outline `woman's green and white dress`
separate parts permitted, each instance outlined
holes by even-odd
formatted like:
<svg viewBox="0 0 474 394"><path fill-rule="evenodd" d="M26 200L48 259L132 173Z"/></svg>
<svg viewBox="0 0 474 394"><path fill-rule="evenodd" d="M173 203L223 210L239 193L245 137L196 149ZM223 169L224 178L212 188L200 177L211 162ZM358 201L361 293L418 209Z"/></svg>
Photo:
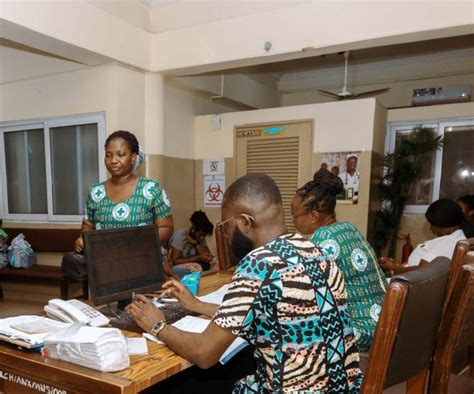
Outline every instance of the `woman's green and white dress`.
<svg viewBox="0 0 474 394"><path fill-rule="evenodd" d="M95 184L90 187L88 198L86 203L85 218L93 224L97 230L113 229L117 228L141 226L154 224L157 219L164 218L171 215L171 204L165 191L157 181L140 177L133 195L123 202L117 203L111 200L107 195L105 189L105 182Z"/></svg>
<svg viewBox="0 0 474 394"><path fill-rule="evenodd" d="M346 286L348 310L352 320L357 344L359 351L367 351L370 347L374 334L383 302L387 284L385 276L379 267L377 258L373 249L365 238L351 222L337 222L328 226L318 228L311 237L311 241L322 249L324 253L332 257L343 274Z"/></svg>

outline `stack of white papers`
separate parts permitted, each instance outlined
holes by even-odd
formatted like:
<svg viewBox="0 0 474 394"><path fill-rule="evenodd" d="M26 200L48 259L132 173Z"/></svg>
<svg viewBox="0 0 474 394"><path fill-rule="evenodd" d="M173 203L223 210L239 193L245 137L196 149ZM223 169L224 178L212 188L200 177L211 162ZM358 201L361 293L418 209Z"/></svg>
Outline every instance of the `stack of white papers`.
<svg viewBox="0 0 474 394"><path fill-rule="evenodd" d="M30 315L22 315L24 316L19 316L2 319L0 321L0 339L27 348L31 348L42 347L44 338L52 332L61 330L70 325L71 324L56 321L45 317Z"/></svg>
<svg viewBox="0 0 474 394"><path fill-rule="evenodd" d="M84 326L77 323L65 329L51 334L44 338L44 345L43 354L50 357L68 361L91 368L105 372L112 372L128 368L130 364L128 352L127 343L121 331L115 328L104 328Z"/></svg>

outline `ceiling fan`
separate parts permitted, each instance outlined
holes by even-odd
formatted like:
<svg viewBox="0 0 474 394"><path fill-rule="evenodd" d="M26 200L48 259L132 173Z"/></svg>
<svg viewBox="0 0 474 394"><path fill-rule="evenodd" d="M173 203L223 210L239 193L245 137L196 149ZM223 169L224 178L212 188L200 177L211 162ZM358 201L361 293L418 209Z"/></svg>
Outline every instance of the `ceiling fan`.
<svg viewBox="0 0 474 394"><path fill-rule="evenodd" d="M387 92L391 88L386 88L357 93L350 92L347 88L348 59L350 55L351 51L345 51L344 54L345 61L344 76L344 85L338 93L334 93L329 91L323 90L318 90L319 92L330 96L339 100L346 99L366 97L375 95Z"/></svg>

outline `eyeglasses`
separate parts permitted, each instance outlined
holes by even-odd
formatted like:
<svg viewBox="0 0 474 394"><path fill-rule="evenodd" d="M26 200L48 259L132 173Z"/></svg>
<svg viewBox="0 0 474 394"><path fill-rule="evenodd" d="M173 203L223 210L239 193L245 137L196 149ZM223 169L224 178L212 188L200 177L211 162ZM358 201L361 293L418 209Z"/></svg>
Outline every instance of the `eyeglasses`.
<svg viewBox="0 0 474 394"><path fill-rule="evenodd" d="M296 214L293 214L291 215L294 222L298 217L305 215L309 213L305 211L304 212L294 215Z"/></svg>
<svg viewBox="0 0 474 394"><path fill-rule="evenodd" d="M229 238L229 235L227 231L227 227L226 224L232 220L242 217L246 219L251 222L255 222L255 218L253 216L243 213L239 214L237 214L223 221L217 223L215 227L219 227L222 234L225 238Z"/></svg>

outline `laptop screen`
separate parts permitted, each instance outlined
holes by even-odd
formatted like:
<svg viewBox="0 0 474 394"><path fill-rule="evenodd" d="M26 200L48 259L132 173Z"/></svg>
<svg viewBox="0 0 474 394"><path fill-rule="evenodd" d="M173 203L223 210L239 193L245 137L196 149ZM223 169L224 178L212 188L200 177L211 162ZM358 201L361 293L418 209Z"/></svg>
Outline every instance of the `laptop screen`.
<svg viewBox="0 0 474 394"><path fill-rule="evenodd" d="M94 305L99 305L131 298L133 292L140 293L154 292L160 289L164 279L161 249L159 241L158 230L155 225L119 229L88 231L83 233L86 260L88 265L88 274L91 297Z"/></svg>

